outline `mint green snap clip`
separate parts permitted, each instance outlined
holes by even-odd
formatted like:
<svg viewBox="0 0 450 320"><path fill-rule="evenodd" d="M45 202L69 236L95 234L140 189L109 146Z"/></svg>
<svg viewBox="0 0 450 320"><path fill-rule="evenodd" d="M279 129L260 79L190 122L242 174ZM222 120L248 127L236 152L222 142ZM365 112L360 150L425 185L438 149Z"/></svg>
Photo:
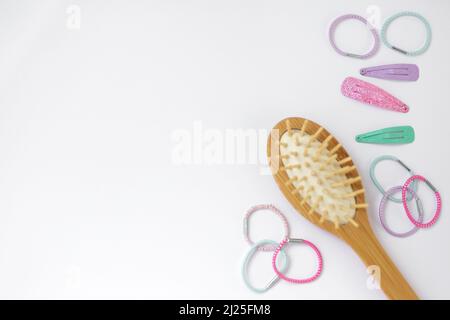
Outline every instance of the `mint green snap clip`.
<svg viewBox="0 0 450 320"><path fill-rule="evenodd" d="M410 126L394 126L396 127L391 127L377 130L358 135L356 136L355 140L360 143L383 144L405 144L412 143L415 139L415 135L414 128Z"/></svg>

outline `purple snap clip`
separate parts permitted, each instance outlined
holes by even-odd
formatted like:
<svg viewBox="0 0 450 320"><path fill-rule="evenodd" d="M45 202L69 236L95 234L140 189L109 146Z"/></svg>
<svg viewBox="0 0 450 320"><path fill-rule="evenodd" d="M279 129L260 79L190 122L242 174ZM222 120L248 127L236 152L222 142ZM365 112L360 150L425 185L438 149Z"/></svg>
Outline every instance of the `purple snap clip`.
<svg viewBox="0 0 450 320"><path fill-rule="evenodd" d="M360 69L360 74L363 76L390 80L405 81L417 81L419 77L419 69L417 65L413 64L390 64L388 65L383 65L365 68Z"/></svg>

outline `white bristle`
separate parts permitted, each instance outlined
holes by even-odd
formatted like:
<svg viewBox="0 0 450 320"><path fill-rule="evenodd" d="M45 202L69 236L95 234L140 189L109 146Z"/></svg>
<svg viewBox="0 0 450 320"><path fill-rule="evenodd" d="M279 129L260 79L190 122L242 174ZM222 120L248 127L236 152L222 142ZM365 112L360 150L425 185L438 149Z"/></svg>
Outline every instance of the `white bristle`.
<svg viewBox="0 0 450 320"><path fill-rule="evenodd" d="M340 166L352 162L350 157L338 160L336 152L341 148L340 144L336 145L329 151L328 146L332 139L331 134L326 137L323 143L318 140L319 135L325 130L321 127L311 135L306 132L308 124L305 120L300 130L289 127L289 134L283 134L279 142L283 147L280 151L283 164L289 179L286 183L293 186L292 193L300 195L302 205L307 204L310 208L305 214L311 214L315 212L321 215L320 223L326 220L332 222L338 229L340 224L349 223L356 226L357 222L353 219L357 208L363 208L362 204L356 204L355 197L365 191L363 189L354 191L351 185L359 180L359 178L348 178L346 174L354 170L355 166Z"/></svg>

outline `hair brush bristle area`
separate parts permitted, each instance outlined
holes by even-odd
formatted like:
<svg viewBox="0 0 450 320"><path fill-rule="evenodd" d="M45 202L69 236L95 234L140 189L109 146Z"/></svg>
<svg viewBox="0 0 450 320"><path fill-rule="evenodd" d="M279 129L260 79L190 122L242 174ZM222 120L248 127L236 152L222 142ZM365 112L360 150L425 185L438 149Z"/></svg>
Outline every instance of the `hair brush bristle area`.
<svg viewBox="0 0 450 320"><path fill-rule="evenodd" d="M288 130L280 137L279 150L282 165L281 167L286 173L288 178L285 183L291 190L292 194L299 196L301 205L307 204L310 209L305 213L309 215L320 214L320 224L327 220L333 223L337 229L341 224L351 223L357 227L354 217L358 207L355 198L358 194L364 193L363 189L354 191L352 184L359 181L359 177L349 179L348 174L355 169L349 156L339 160L337 153L340 147L338 144L331 148L329 144L334 137L328 135L320 141L319 136L324 134L324 129L320 127L310 134L307 128L307 120L300 129L291 129L289 122L285 123Z"/></svg>

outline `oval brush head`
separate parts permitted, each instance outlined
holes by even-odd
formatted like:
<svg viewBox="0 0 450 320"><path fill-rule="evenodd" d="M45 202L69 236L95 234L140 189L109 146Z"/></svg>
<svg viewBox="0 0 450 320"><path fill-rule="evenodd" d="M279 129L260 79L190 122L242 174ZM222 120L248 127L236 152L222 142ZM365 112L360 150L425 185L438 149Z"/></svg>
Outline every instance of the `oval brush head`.
<svg viewBox="0 0 450 320"><path fill-rule="evenodd" d="M273 175L282 192L296 210L311 222L341 238L351 246L367 266L377 265L381 271L381 287L390 298L397 299L418 299L416 295L380 245L372 231L367 218L367 206L365 202L363 185L355 165L343 146L325 129L312 121L301 118L288 118L278 123L271 132L268 142L268 156Z"/></svg>
<svg viewBox="0 0 450 320"><path fill-rule="evenodd" d="M355 217L358 209L364 209L368 207L364 200L364 189L361 183L361 179L351 158L333 136L322 127L309 120L302 121L297 118L290 118L280 123L276 127L280 134L279 139L272 141L276 150L275 154L270 157L272 164L279 163L275 170L279 171L275 176L280 182L284 193L289 195L288 199L292 199L302 214L311 221L326 228L333 228L335 233L341 226L349 224L355 227L359 226Z"/></svg>
<svg viewBox="0 0 450 320"><path fill-rule="evenodd" d="M354 219L356 206L355 196L360 193L362 194L365 190L352 191L351 182L357 182L346 177L346 174L356 169L351 163L351 158L338 159L337 148L330 150L326 147L332 137L330 134L322 144L314 137L318 135L310 135L300 130L292 129L287 133L283 134L281 138L280 149L281 160L288 176L287 187L293 188L291 192L295 195L296 193L300 195L302 199L301 204L309 206L308 214L311 215L315 212L320 215L320 222L327 220L335 224L335 228L339 228L339 225L351 222L354 226L358 226ZM347 166L341 167L341 164L348 164ZM323 130L317 132L319 135Z"/></svg>

